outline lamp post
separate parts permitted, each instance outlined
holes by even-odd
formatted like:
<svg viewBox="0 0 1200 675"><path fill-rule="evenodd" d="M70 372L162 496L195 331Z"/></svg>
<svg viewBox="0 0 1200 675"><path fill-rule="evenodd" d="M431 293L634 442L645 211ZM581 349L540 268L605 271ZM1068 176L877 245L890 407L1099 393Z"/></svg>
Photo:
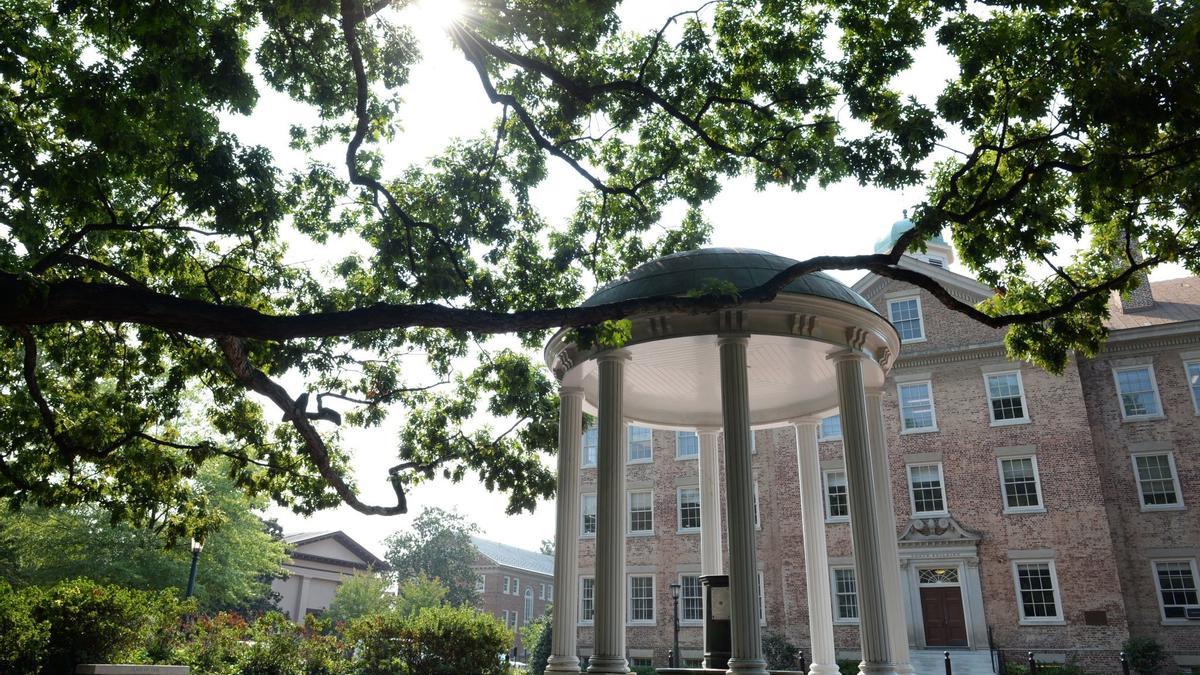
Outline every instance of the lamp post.
<svg viewBox="0 0 1200 675"><path fill-rule="evenodd" d="M189 598L193 595L197 571L198 560L203 547L202 542L194 539L191 542L191 547L192 557L190 571L186 591L185 598Z"/></svg>
<svg viewBox="0 0 1200 675"><path fill-rule="evenodd" d="M677 669L679 662L679 601L681 590L681 585L677 583L673 583L669 585L671 597L673 602L673 648L671 653L670 666Z"/></svg>

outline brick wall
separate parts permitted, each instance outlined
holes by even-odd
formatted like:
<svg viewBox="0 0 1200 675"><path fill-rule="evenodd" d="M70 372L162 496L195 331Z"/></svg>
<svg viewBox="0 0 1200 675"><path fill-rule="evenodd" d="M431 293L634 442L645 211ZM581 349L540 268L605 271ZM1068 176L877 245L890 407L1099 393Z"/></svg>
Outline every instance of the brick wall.
<svg viewBox="0 0 1200 675"><path fill-rule="evenodd" d="M542 597L541 588L544 583L548 589L554 585L552 576L538 574L525 570L521 570L497 565L487 557L479 556L474 566L477 573L484 576L484 591L480 593L477 607L503 621L505 611L518 614L517 627L514 633L516 653L518 658L524 658L528 650L532 650L533 645L524 645L521 639L521 630L527 623L543 615L551 601ZM533 613L527 620L525 608L525 589L533 589ZM516 594L512 593L514 580L519 581L519 589ZM509 593L504 592L505 577L509 578Z"/></svg>

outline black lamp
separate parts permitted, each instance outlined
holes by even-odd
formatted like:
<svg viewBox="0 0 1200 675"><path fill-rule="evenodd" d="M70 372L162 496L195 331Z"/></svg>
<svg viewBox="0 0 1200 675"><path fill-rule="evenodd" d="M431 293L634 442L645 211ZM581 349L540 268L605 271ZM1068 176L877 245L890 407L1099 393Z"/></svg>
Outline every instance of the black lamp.
<svg viewBox="0 0 1200 675"><path fill-rule="evenodd" d="M673 583L669 585L670 594L673 602L673 648L671 653L670 664L671 668L677 668L679 660L679 600L682 588L679 583Z"/></svg>

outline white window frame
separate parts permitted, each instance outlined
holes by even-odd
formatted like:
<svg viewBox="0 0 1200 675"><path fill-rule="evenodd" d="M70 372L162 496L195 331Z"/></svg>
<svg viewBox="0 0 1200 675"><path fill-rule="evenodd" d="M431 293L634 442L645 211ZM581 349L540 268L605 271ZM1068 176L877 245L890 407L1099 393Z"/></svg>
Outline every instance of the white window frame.
<svg viewBox="0 0 1200 675"><path fill-rule="evenodd" d="M682 491L687 490L696 491L696 502L699 506L700 490L698 486L688 486L686 485L677 487L676 495L677 533L681 534L698 533L702 530L700 526L692 527L683 527L683 517L682 508L683 504L682 499Z"/></svg>
<svg viewBox="0 0 1200 675"><path fill-rule="evenodd" d="M596 468L598 464L598 429L594 423L591 427L585 428L581 435L580 456L581 464L581 468ZM593 461L588 462L588 456L585 450L587 445L586 438L589 432L594 432L597 438L596 449L593 457Z"/></svg>
<svg viewBox="0 0 1200 675"><path fill-rule="evenodd" d="M653 536L655 532L654 526L655 520L655 502L653 490L627 490L626 527L626 532L627 536ZM632 502L635 494L648 494L650 497L650 529L634 531L632 528L633 523Z"/></svg>
<svg viewBox="0 0 1200 675"><path fill-rule="evenodd" d="M513 577L512 582L512 595L516 596L520 596L520 582L518 577Z"/></svg>
<svg viewBox="0 0 1200 675"><path fill-rule="evenodd" d="M481 593L486 591L486 575L483 573L478 573L476 580L476 591Z"/></svg>
<svg viewBox="0 0 1200 675"><path fill-rule="evenodd" d="M1011 568L1019 619L1019 625L1065 625L1065 612L1061 598L1061 591L1054 559L1015 559L1011 563ZM1019 572L1019 565L1047 564L1053 586L1052 590L1057 613L1057 617L1026 617L1021 592Z"/></svg>
<svg viewBox="0 0 1200 675"><path fill-rule="evenodd" d="M756 530L761 530L762 526L761 505L760 500L759 485L756 479L753 484L753 492L754 524Z"/></svg>
<svg viewBox="0 0 1200 675"><path fill-rule="evenodd" d="M539 592L539 600L546 600L546 584L541 582Z"/></svg>
<svg viewBox="0 0 1200 675"><path fill-rule="evenodd" d="M594 625L595 605L595 579L593 575L583 575L579 577L578 586L577 619L577 625L582 626L589 626ZM586 580L592 581L592 596L591 601L592 615L592 619L584 619L584 602L585 598L584 589Z"/></svg>
<svg viewBox="0 0 1200 675"><path fill-rule="evenodd" d="M938 426L936 408L931 379L898 382L896 386L900 428L900 435L938 432ZM928 427L920 427L906 428L904 414L904 400L901 392L903 387L922 384L926 386L928 393L931 420L932 424Z"/></svg>
<svg viewBox="0 0 1200 675"><path fill-rule="evenodd" d="M1036 454L1028 454L1026 455L1003 456L997 457L997 466L1002 502L1003 514L1041 513L1046 511L1045 503L1040 481L1040 472ZM1038 501L1038 506L1011 507L1008 503L1003 466L1004 461L1020 460L1029 458L1032 466L1036 493ZM943 494L945 491L945 487L943 482Z"/></svg>
<svg viewBox="0 0 1200 675"><path fill-rule="evenodd" d="M825 508L825 519L827 523L836 523L849 522L849 514L845 515L835 516L831 514L831 502L829 488L829 476L832 474L842 474L847 490L847 511L848 509L848 478L844 468L839 468L835 469L827 469L822 471L822 476L823 496Z"/></svg>
<svg viewBox="0 0 1200 675"><path fill-rule="evenodd" d="M502 590L503 594L510 594L511 586L511 577L505 576Z"/></svg>
<svg viewBox="0 0 1200 675"><path fill-rule="evenodd" d="M523 606L525 618L525 625L528 625L531 616L533 612L533 608L534 596L532 587L527 586L523 599Z"/></svg>
<svg viewBox="0 0 1200 675"><path fill-rule="evenodd" d="M910 503L910 513L915 517L943 517L949 515L949 508L946 481L942 462L920 462L906 465L906 473ZM913 486L912 469L917 468L929 467L936 466L938 470L943 507L942 511L916 511L915 500L915 494Z"/></svg>
<svg viewBox="0 0 1200 675"><path fill-rule="evenodd" d="M901 339L901 344L910 344L923 342L927 340L927 332L925 328L923 314L923 304L919 294L914 294L901 297L890 298L887 302L887 320L894 325L892 309L894 305L903 302L916 301L918 323L921 334L919 338Z"/></svg>
<svg viewBox="0 0 1200 675"><path fill-rule="evenodd" d="M1200 416L1200 399L1198 399L1196 389L1192 386L1188 369L1193 366L1200 368L1200 359L1186 359L1183 361L1186 383L1190 393L1193 406L1194 415Z"/></svg>
<svg viewBox="0 0 1200 675"><path fill-rule="evenodd" d="M1138 496L1140 510L1144 512L1151 511L1173 511L1186 509L1179 479L1179 475L1176 464L1173 450L1160 450L1131 453L1131 464ZM1160 456L1167 455L1174 490L1177 500L1175 504L1157 505L1146 505L1142 484L1137 464L1137 458L1147 456Z"/></svg>
<svg viewBox="0 0 1200 675"><path fill-rule="evenodd" d="M677 431L675 435L676 449L676 460L698 460L700 454L699 431ZM680 455L680 434L693 434L696 440L696 455Z"/></svg>
<svg viewBox="0 0 1200 675"><path fill-rule="evenodd" d="M654 428L631 424L626 426L626 464L641 464L652 463L654 454L653 444ZM634 459L631 455L633 446L632 434L634 429L644 429L649 431L648 447L649 453L648 457Z"/></svg>
<svg viewBox="0 0 1200 675"><path fill-rule="evenodd" d="M510 624L509 615L510 617L510 613L507 609L502 611L504 627L508 628Z"/></svg>
<svg viewBox="0 0 1200 675"><path fill-rule="evenodd" d="M1118 406L1122 421L1136 421L1164 419L1165 415L1157 382L1156 372L1152 362L1147 364L1117 367L1112 368L1112 373ZM1149 371L1150 381L1158 412L1151 414L1127 415L1123 404L1118 374L1122 372L1145 369Z"/></svg>
<svg viewBox="0 0 1200 675"><path fill-rule="evenodd" d="M1160 580L1157 567L1159 563L1186 563L1190 566L1193 582L1200 590L1200 576L1195 558L1178 557L1156 558L1150 561L1151 572L1157 601L1160 609L1160 617L1162 625L1190 625L1196 622L1187 618L1167 617L1165 613L1165 606L1163 602Z"/></svg>
<svg viewBox="0 0 1200 675"><path fill-rule="evenodd" d="M691 626L700 626L704 624L704 608L705 602L703 585L699 579L701 575L699 572L680 572L677 577L677 582L680 586L680 625ZM700 589L701 611L701 619L685 619L682 589L684 588L683 577L695 577Z"/></svg>
<svg viewBox="0 0 1200 675"><path fill-rule="evenodd" d="M983 373L985 396L990 424L992 427L1025 424L1030 423L1030 412L1023 384L1023 376L1020 369ZM1023 414L1021 418L998 420L995 417L989 378L1016 374L1017 380L1017 386Z"/></svg>
<svg viewBox="0 0 1200 675"><path fill-rule="evenodd" d="M553 601L554 591L554 587L553 583L547 585L547 601Z"/></svg>
<svg viewBox="0 0 1200 675"><path fill-rule="evenodd" d="M758 570L757 576L758 585L756 590L758 597L759 625L766 626L765 580L763 570Z"/></svg>
<svg viewBox="0 0 1200 675"><path fill-rule="evenodd" d="M626 587L626 624L630 626L655 626L657 623L657 598L656 575L652 573L627 574ZM651 581L650 589L651 593L651 619L633 620L633 578L649 578Z"/></svg>
<svg viewBox="0 0 1200 675"><path fill-rule="evenodd" d="M821 422L817 425L818 435L818 441L838 441L843 439L843 436L841 432L840 418L839 421L839 432L837 435L825 436L823 433L823 427L825 420L835 417L840 417L840 412L839 414L829 415L821 418Z"/></svg>
<svg viewBox="0 0 1200 675"><path fill-rule="evenodd" d="M832 565L830 568L830 587L832 603L833 623L840 625L858 625L860 622L859 616L848 618L841 616L840 611L840 605L838 601L837 580L837 576L836 572L839 570L849 570L854 575L855 589L855 605L858 615L861 615L861 595L857 578L857 574L853 565Z"/></svg>
<svg viewBox="0 0 1200 675"><path fill-rule="evenodd" d="M584 493L580 495L580 538L596 538L596 532L586 532L585 523L586 510L584 507L585 501L590 497L593 504L593 516L598 519L596 504L597 504L597 493Z"/></svg>

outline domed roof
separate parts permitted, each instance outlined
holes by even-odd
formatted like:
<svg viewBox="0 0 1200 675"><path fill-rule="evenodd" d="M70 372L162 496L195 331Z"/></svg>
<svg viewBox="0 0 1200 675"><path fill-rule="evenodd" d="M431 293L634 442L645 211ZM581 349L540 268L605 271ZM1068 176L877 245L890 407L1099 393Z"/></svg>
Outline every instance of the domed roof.
<svg viewBox="0 0 1200 675"><path fill-rule="evenodd" d="M621 277L603 286L584 302L584 307L655 296L680 296L702 288L707 280L713 279L732 283L740 292L756 287L797 262L793 259L754 249L728 248L708 248L677 253L652 260L636 267ZM826 274L818 272L805 275L790 282L781 292L815 296L845 302L877 313L874 307L859 294Z"/></svg>
<svg viewBox="0 0 1200 675"><path fill-rule="evenodd" d="M907 212L905 212L905 217L892 225L889 234L875 244L874 253L884 253L890 251L901 235L914 227L913 222L907 218ZM940 233L926 241L927 244L939 245L949 247L949 245Z"/></svg>

